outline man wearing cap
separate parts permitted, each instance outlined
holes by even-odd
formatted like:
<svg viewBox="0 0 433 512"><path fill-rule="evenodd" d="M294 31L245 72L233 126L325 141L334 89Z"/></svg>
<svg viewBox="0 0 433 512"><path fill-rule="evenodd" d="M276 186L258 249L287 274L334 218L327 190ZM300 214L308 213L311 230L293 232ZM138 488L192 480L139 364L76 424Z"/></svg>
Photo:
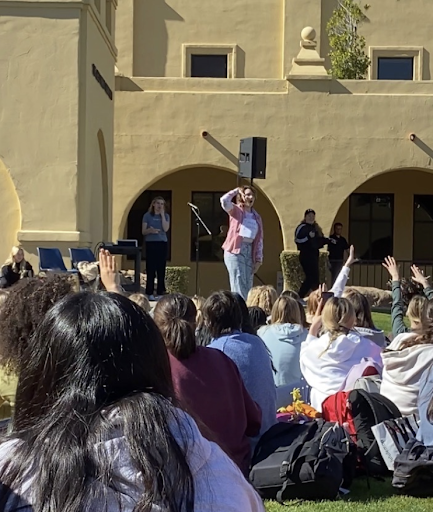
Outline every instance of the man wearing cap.
<svg viewBox="0 0 433 512"><path fill-rule="evenodd" d="M334 240L324 237L322 229L317 223L315 219L316 213L311 209L307 209L304 216L304 220L297 227L295 233L295 242L300 253L299 260L305 274L305 279L301 286L299 293L300 297L304 298L309 292L317 289L320 283L319 270L319 250L325 245L329 243L335 243Z"/></svg>

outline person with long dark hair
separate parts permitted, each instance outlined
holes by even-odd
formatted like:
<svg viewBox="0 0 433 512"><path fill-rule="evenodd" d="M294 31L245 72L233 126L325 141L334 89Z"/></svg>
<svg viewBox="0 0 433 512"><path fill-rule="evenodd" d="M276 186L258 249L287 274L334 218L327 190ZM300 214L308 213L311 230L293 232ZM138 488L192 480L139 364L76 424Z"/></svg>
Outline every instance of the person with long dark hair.
<svg viewBox="0 0 433 512"><path fill-rule="evenodd" d="M146 293L151 301L155 300L160 296L166 293L165 282L166 263L168 254L168 242L167 233L170 228L170 218L166 210L165 200L159 196L152 200L151 204L147 213L143 216L142 227L142 232L146 246ZM157 288L156 297L154 294L155 276L157 279Z"/></svg>
<svg viewBox="0 0 433 512"><path fill-rule="evenodd" d="M238 302L232 293L227 291L215 292L207 299L203 309L203 315L205 324L209 330L213 340L209 347L220 350L234 361L243 379L246 388L252 398L260 407L262 411L262 421L261 434L267 431L276 421L276 390L274 382L271 357L264 343L258 336L242 331L243 314Z"/></svg>
<svg viewBox="0 0 433 512"><path fill-rule="evenodd" d="M216 444L208 442L201 436L195 423L186 413L176 408L168 356L162 337L153 320L139 306L120 294L80 292L66 297L53 306L37 329L25 353L25 362L20 369L15 414L11 431L0 446L0 511L11 512L22 506L22 500L30 505L35 512L150 512L159 507L168 512L239 510L263 511L261 501L236 467Z"/></svg>
<svg viewBox="0 0 433 512"><path fill-rule="evenodd" d="M253 285L253 278L263 262L263 225L261 217L254 208L256 197L256 190L251 186L243 186L230 191L220 198L222 208L229 214L229 227L226 239L222 247L224 251L224 260L228 271L231 291L238 293L246 300L249 291Z"/></svg>
<svg viewBox="0 0 433 512"><path fill-rule="evenodd" d="M249 438L258 435L261 425L261 410L248 394L238 369L231 359L220 351L196 345L195 331L197 310L191 299L181 294L174 294L163 297L157 304L154 311L154 319L162 334L169 353L173 381L177 397L186 408L190 412L207 427L202 432L204 436L217 442L233 460L246 475L252 458Z"/></svg>
<svg viewBox="0 0 433 512"><path fill-rule="evenodd" d="M298 293L302 299L307 296L308 293L317 289L320 283L319 266L319 250L325 245L329 243L335 243L334 240L324 237L322 229L316 221L316 214L314 210L309 209L305 212L303 221L297 227L295 231L295 242L299 251L299 260L305 275L305 278Z"/></svg>

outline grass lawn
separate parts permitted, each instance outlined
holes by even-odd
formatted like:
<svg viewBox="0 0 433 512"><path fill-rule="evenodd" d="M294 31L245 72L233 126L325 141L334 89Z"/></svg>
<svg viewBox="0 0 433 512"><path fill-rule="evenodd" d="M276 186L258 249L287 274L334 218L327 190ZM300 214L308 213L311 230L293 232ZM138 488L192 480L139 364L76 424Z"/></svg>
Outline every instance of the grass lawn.
<svg viewBox="0 0 433 512"><path fill-rule="evenodd" d="M386 335L390 334L392 330L391 317L391 315L386 313L374 313L373 311L372 315L374 323L377 328L382 330L384 331Z"/></svg>
<svg viewBox="0 0 433 512"><path fill-rule="evenodd" d="M267 512L287 512L287 505L293 510L297 512L433 512L433 499L424 499L410 498L399 496L393 496L393 490L390 480L385 482L379 482L374 480L370 480L371 489L369 490L365 479L357 479L352 486L351 492L343 498L335 501L319 502L288 502L284 506L274 502L266 502L265 507Z"/></svg>

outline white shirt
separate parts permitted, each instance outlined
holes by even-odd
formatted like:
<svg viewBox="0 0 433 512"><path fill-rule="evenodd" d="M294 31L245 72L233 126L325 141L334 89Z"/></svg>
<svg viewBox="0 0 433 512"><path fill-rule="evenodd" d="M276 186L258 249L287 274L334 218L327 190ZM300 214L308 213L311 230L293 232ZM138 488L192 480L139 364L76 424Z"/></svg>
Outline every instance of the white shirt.
<svg viewBox="0 0 433 512"><path fill-rule="evenodd" d="M312 389L311 394L311 405L321 413L323 401L340 390L349 372L353 366L360 363L363 358L371 358L382 368L381 351L380 347L370 340L350 331L349 335L341 335L333 341L328 350L329 340L328 332L318 338L309 334L301 346L300 364L303 376Z"/></svg>
<svg viewBox="0 0 433 512"><path fill-rule="evenodd" d="M384 365L380 393L395 403L404 417L414 414L418 416L418 398L421 378L424 372L433 366L433 344L421 344L412 346L401 350L402 343L407 341L416 336L410 333L405 333L397 336L382 355Z"/></svg>
<svg viewBox="0 0 433 512"><path fill-rule="evenodd" d="M253 213L249 212L244 214L244 218L240 227L240 234L243 238L248 240L253 241L257 235L259 227L257 222Z"/></svg>
<svg viewBox="0 0 433 512"><path fill-rule="evenodd" d="M178 410L179 418L170 427L172 433L185 455L193 478L194 488L194 510L198 512L265 512L262 501L251 485L246 480L239 469L215 443L207 441L200 433L195 422L184 412ZM107 452L112 456L114 487L106 490L106 503L99 503L93 498L86 509L87 512L99 512L103 510L109 512L132 512L143 493L144 484L131 459L129 450L120 426L105 443ZM30 472L19 489L14 489L28 506L21 510L31 512L32 497L35 491L32 487L34 475ZM0 445L0 465L3 469L9 457L14 458L14 449L20 441L12 440ZM151 512L162 512L162 507L154 505ZM8 512L12 508L7 506L1 510ZM102 483L95 483L102 486Z"/></svg>

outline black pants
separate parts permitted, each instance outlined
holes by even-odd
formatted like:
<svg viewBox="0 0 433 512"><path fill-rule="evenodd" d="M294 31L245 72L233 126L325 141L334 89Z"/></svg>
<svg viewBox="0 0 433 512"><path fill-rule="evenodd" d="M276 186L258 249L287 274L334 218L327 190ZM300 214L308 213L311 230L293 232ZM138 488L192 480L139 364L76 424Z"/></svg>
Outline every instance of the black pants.
<svg viewBox="0 0 433 512"><path fill-rule="evenodd" d="M308 253L301 252L299 258L300 263L305 274L305 279L300 288L299 293L300 297L303 298L307 295L309 291L313 291L317 289L320 283L319 270L319 255L318 251L316 252L306 252Z"/></svg>
<svg viewBox="0 0 433 512"><path fill-rule="evenodd" d="M166 293L165 286L165 278L167 255L167 242L157 241L153 242L146 242L146 273L147 277L146 286L146 295L154 295L154 285L155 277L157 277L157 296Z"/></svg>
<svg viewBox="0 0 433 512"><path fill-rule="evenodd" d="M330 265L331 275L332 285L334 284L343 266L343 261L341 260L342 261L332 260L334 261L330 261Z"/></svg>

